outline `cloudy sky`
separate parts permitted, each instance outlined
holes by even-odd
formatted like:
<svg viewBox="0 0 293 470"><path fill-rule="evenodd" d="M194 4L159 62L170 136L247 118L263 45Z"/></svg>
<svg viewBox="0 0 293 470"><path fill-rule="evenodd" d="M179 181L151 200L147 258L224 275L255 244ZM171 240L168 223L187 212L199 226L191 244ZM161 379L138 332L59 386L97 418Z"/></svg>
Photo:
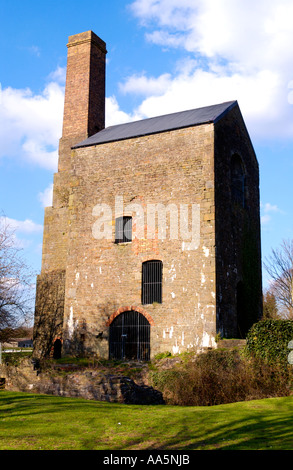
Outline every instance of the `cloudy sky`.
<svg viewBox="0 0 293 470"><path fill-rule="evenodd" d="M58 144L61 134L68 36L91 29L107 43L106 125L110 125L232 100L238 100L259 161L261 182L262 249L264 258L285 239L293 238L292 181L293 165L293 0L131 0L91 1L63 0L44 2L33 0L1 0L0 63L0 212L6 216L11 227L15 229L17 240L27 261L36 272L40 272L44 207L51 204L53 174L57 170Z"/></svg>

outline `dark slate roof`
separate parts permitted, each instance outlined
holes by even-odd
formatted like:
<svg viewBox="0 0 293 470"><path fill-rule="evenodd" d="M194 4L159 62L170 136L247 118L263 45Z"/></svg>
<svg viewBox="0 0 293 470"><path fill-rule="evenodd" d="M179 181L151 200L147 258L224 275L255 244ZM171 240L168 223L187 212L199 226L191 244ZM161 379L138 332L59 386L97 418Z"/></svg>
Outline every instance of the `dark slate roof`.
<svg viewBox="0 0 293 470"><path fill-rule="evenodd" d="M233 107L238 104L236 100L219 104L196 109L179 112L127 123L108 127L93 135L73 147L76 148L91 146L116 141L153 134L209 123L215 123Z"/></svg>

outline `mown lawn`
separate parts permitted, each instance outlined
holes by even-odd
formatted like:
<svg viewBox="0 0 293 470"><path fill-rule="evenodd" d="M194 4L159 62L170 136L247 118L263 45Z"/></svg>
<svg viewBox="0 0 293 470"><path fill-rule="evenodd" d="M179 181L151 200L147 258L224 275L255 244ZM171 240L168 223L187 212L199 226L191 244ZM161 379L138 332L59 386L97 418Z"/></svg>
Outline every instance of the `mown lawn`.
<svg viewBox="0 0 293 470"><path fill-rule="evenodd" d="M212 450L216 449L229 450L293 450L293 397L267 399L207 407L144 406L136 405L125 405L79 399L0 391L0 450L156 450Z"/></svg>

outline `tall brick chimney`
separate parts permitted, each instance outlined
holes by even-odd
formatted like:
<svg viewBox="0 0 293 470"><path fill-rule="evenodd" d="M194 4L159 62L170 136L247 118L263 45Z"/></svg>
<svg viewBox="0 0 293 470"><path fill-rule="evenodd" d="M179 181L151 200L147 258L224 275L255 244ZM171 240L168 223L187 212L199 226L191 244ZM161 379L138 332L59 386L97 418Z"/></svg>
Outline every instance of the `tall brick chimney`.
<svg viewBox="0 0 293 470"><path fill-rule="evenodd" d="M68 40L67 68L62 136L59 146L59 172L68 168L70 147L101 130L105 127L105 83L106 43L90 30L76 35L70 36Z"/></svg>
<svg viewBox="0 0 293 470"><path fill-rule="evenodd" d="M106 45L92 30L69 37L68 45L67 68L64 110L63 127L63 138L72 137L78 137L87 138L105 127L105 73Z"/></svg>

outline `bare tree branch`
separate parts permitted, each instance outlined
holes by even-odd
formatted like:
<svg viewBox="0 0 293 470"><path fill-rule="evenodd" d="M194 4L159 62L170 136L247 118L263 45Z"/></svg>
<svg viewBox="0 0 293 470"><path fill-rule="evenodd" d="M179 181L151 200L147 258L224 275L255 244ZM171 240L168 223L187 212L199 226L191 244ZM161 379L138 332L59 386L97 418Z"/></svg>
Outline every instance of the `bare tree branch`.
<svg viewBox="0 0 293 470"><path fill-rule="evenodd" d="M266 270L270 276L272 281L272 285L271 289L275 296L276 300L284 315L288 318L293 318L293 240L284 240L279 249L273 249L271 256L267 258L264 264Z"/></svg>
<svg viewBox="0 0 293 470"><path fill-rule="evenodd" d="M32 313L32 273L24 261L21 256L21 249L16 245L14 232L10 229L5 217L1 215L0 220L0 330L7 328L11 329L24 324L28 321Z"/></svg>

